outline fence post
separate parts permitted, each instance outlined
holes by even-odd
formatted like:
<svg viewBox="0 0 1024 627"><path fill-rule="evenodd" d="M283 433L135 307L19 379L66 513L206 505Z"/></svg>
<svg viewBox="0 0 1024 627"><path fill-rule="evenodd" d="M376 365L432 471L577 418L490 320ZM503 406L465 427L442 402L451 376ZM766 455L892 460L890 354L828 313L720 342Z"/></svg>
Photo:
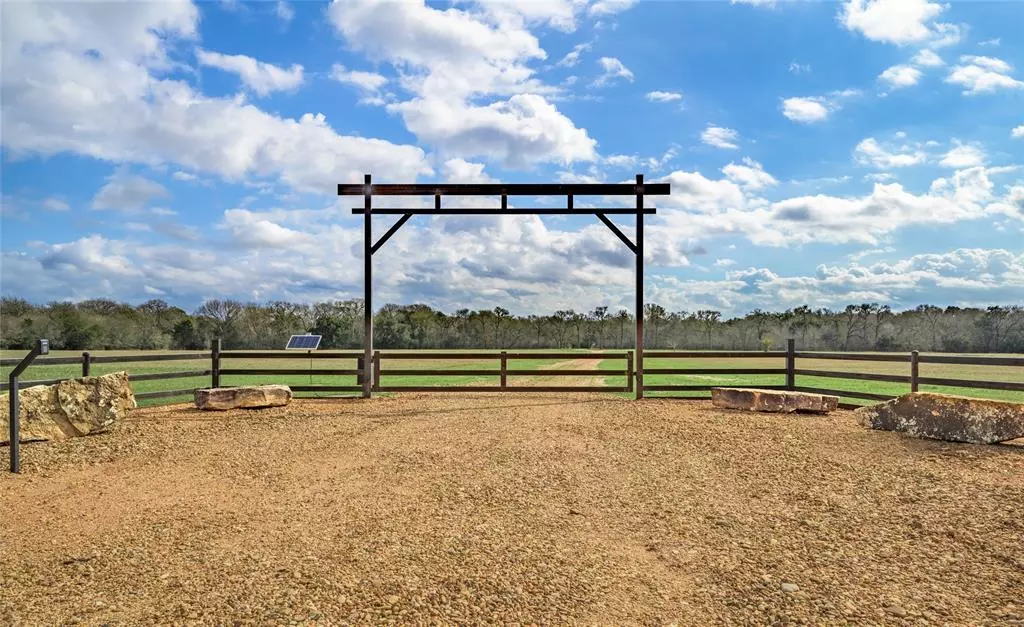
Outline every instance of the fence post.
<svg viewBox="0 0 1024 627"><path fill-rule="evenodd" d="M220 388L220 364L221 342L221 338L216 338L212 340L211 349L211 388Z"/></svg>
<svg viewBox="0 0 1024 627"><path fill-rule="evenodd" d="M627 388L627 392L634 392L633 367L633 351L626 351L626 370Z"/></svg>
<svg viewBox="0 0 1024 627"><path fill-rule="evenodd" d="M919 386L918 382L919 376L919 353L916 349L911 352L911 392L917 392Z"/></svg>
<svg viewBox="0 0 1024 627"><path fill-rule="evenodd" d="M9 379L9 441L10 473L20 473L20 437L19 430L20 426L19 407L19 383L17 374L12 374Z"/></svg>
<svg viewBox="0 0 1024 627"><path fill-rule="evenodd" d="M19 364L14 367L8 375L9 379L9 456L11 473L20 473L20 418L19 377L29 366L38 355L45 355L49 353L49 343L47 339L37 339L34 347Z"/></svg>
<svg viewBox="0 0 1024 627"><path fill-rule="evenodd" d="M357 359L356 369L360 372L357 375L356 384L362 388L365 380L365 360L364 356L358 356ZM372 354L371 359L372 361Z"/></svg>
<svg viewBox="0 0 1024 627"><path fill-rule="evenodd" d="M501 351L500 356L500 388L503 389L507 388L507 374L508 370L507 365L507 351Z"/></svg>
<svg viewBox="0 0 1024 627"><path fill-rule="evenodd" d="M90 376L91 357L89 352L82 352L82 377L86 377Z"/></svg>
<svg viewBox="0 0 1024 627"><path fill-rule="evenodd" d="M787 338L786 365L786 386L788 390L794 390L795 386L795 338Z"/></svg>
<svg viewBox="0 0 1024 627"><path fill-rule="evenodd" d="M381 371L381 353L379 350L375 350L372 358L373 382L372 389L375 390L379 389L381 376L380 369Z"/></svg>

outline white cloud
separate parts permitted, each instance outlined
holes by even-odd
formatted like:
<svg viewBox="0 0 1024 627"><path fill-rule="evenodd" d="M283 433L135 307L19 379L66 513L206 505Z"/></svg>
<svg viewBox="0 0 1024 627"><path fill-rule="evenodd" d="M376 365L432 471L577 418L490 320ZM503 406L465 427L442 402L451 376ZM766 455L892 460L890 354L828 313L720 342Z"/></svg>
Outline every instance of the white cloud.
<svg viewBox="0 0 1024 627"><path fill-rule="evenodd" d="M581 43L574 46L572 50L565 55L556 65L562 67L573 67L577 65L583 52L590 50L592 44L588 43Z"/></svg>
<svg viewBox="0 0 1024 627"><path fill-rule="evenodd" d="M310 245L315 242L310 235L280 225L256 213L243 209L231 209L224 212L224 218L219 227L230 232L234 241L246 247L261 248L286 248Z"/></svg>
<svg viewBox="0 0 1024 627"><path fill-rule="evenodd" d="M810 64L801 64L794 61L789 64L788 69L789 73L797 74L810 73L812 69Z"/></svg>
<svg viewBox="0 0 1024 627"><path fill-rule="evenodd" d="M999 46L1001 43L1001 38L991 38L993 39L984 40L979 42L979 46Z"/></svg>
<svg viewBox="0 0 1024 627"><path fill-rule="evenodd" d="M376 139L338 135L321 114L309 113L295 120L270 114L240 98L211 98L195 91L188 83L164 77L170 64L166 50L184 37L194 37L198 13L191 3L147 2L108 5L89 3L16 3L4 7L4 71L0 77L4 93L4 149L11 158L72 153L115 163L174 164L197 173L211 173L230 180L243 180L249 176L274 177L299 190L332 195L339 180L361 180L362 172L371 171L386 179L410 180L432 172L421 148Z"/></svg>
<svg viewBox="0 0 1024 627"><path fill-rule="evenodd" d="M701 141L705 144L724 149L738 149L736 142L739 135L736 130L729 128L715 126L709 124L705 130L701 133Z"/></svg>
<svg viewBox="0 0 1024 627"><path fill-rule="evenodd" d="M1014 69L1010 64L1003 60L996 58L984 56L968 55L960 56L960 63L976 65L993 72L1005 74L1010 72Z"/></svg>
<svg viewBox="0 0 1024 627"><path fill-rule="evenodd" d="M735 260L727 258L720 258L715 261L714 264L715 267L725 268L736 264Z"/></svg>
<svg viewBox="0 0 1024 627"><path fill-rule="evenodd" d="M721 169L723 173L730 180L739 185L746 190L758 190L777 185L778 181L772 176L763 170L762 165L758 162L746 157L742 161L744 165L738 165L731 162Z"/></svg>
<svg viewBox="0 0 1024 627"><path fill-rule="evenodd" d="M441 11L418 1L392 3L381 0L354 0L333 3L327 12L331 23L352 49L366 53L372 60L390 62L400 73L400 87L413 94L413 98L388 104L388 110L401 115L406 126L420 141L431 143L448 157L481 157L513 167L525 167L534 163L588 161L596 159L596 143L546 98L561 91L538 80L527 63L547 58L536 37L525 28L528 22L564 23L563 4L494 2L485 3L486 14L453 8Z"/></svg>
<svg viewBox="0 0 1024 627"><path fill-rule="evenodd" d="M1001 89L1017 89L1024 88L1024 82L1015 79L1008 74L1014 70L1009 63L997 58L979 56L965 55L960 58L960 64L952 67L944 82L960 85L964 87L963 95L975 95L994 92Z"/></svg>
<svg viewBox="0 0 1024 627"><path fill-rule="evenodd" d="M1011 138L1024 138L1024 125L1020 125L1012 129L1011 134Z"/></svg>
<svg viewBox="0 0 1024 627"><path fill-rule="evenodd" d="M897 89L917 84L923 74L919 69L908 65L895 65L887 69L880 74L878 78L886 83L893 89Z"/></svg>
<svg viewBox="0 0 1024 627"><path fill-rule="evenodd" d="M340 82L354 85L368 91L374 91L378 90L388 82L387 78L377 73L361 71L348 71L342 64L336 64L332 66L331 77Z"/></svg>
<svg viewBox="0 0 1024 627"><path fill-rule="evenodd" d="M928 0L848 0L843 5L838 18L847 30L859 32L871 40L902 45L926 42L933 39L940 39L950 35L949 29L950 25L934 25L932 21L944 11L944 5Z"/></svg>
<svg viewBox="0 0 1024 627"><path fill-rule="evenodd" d="M763 267L752 267L727 271L724 281L686 280L670 276L654 276L648 298L672 310L714 309L728 314L734 311L746 312L754 309L781 310L798 306L840 308L852 302L882 302L892 304L895 310L910 309L922 302L940 302L966 307L984 307L993 304L1016 304L1015 294L1024 286L1024 255L1007 250L974 248L914 255L903 259L864 265L853 259L849 265L819 265L813 272L785 276Z"/></svg>
<svg viewBox="0 0 1024 627"><path fill-rule="evenodd" d="M194 174L182 171L177 171L172 174L172 178L175 180L189 182L198 180L198 177Z"/></svg>
<svg viewBox="0 0 1024 627"><path fill-rule="evenodd" d="M634 75L619 59L612 57L601 57L598 62L602 68L602 73L594 82L594 86L602 86L607 85L615 81L615 79L621 78L630 82L634 81Z"/></svg>
<svg viewBox="0 0 1024 627"><path fill-rule="evenodd" d="M651 91L646 93L645 98L651 102L666 103L682 100L682 94L674 91Z"/></svg>
<svg viewBox="0 0 1024 627"><path fill-rule="evenodd" d="M623 12L629 9L636 4L638 0L599 0L588 7L587 13L592 16L598 16L611 15Z"/></svg>
<svg viewBox="0 0 1024 627"><path fill-rule="evenodd" d="M821 121L826 119L832 111L824 99L813 97L792 97L784 100L782 104L782 111L784 116L793 121L803 123L812 123Z"/></svg>
<svg viewBox="0 0 1024 627"><path fill-rule="evenodd" d="M854 89L835 90L825 96L807 97L795 97L787 98L782 101L781 109L784 116L793 121L808 124L822 121L826 119L835 111L841 108L842 102L847 99L861 95L861 91Z"/></svg>
<svg viewBox="0 0 1024 627"><path fill-rule="evenodd" d="M881 169L886 169L912 166L926 162L927 156L922 150L904 146L900 147L884 146L871 136L858 143L854 150L854 157L857 163L868 165Z"/></svg>
<svg viewBox="0 0 1024 627"><path fill-rule="evenodd" d="M911 60L912 63L918 66L925 67L938 67L944 65L944 62L942 58L932 50L924 49L916 54Z"/></svg>
<svg viewBox="0 0 1024 627"><path fill-rule="evenodd" d="M51 196L44 199L41 204L44 209L51 211L62 212L69 211L70 207L67 202L59 198Z"/></svg>
<svg viewBox="0 0 1024 627"><path fill-rule="evenodd" d="M388 83L388 79L382 75L374 72L347 70L342 64L333 64L331 72L331 78L343 84L355 86L362 95L360 102L377 105L384 104L385 100L379 91Z"/></svg>
<svg viewBox="0 0 1024 627"><path fill-rule="evenodd" d="M503 163L509 167L524 167L535 162L570 163L576 161L589 161L596 158L596 142L590 138L585 130L579 129L552 104L539 95L523 94L485 106L464 107L459 103L451 103L438 99L420 99L388 106L401 113L409 130L425 141L437 144L448 152L465 156L485 156Z"/></svg>
<svg viewBox="0 0 1024 627"><path fill-rule="evenodd" d="M170 197L167 189L161 184L137 175L130 174L123 168L118 170L108 178L106 184L98 191L91 204L93 209L111 209L121 211L138 211L145 207L154 199Z"/></svg>
<svg viewBox="0 0 1024 627"><path fill-rule="evenodd" d="M275 5L275 15L281 20L286 23L289 23L294 17L294 8L289 3L284 0L278 0Z"/></svg>
<svg viewBox="0 0 1024 627"><path fill-rule="evenodd" d="M969 168L983 165L987 161L987 156L984 151L977 147L960 143L954 140L955 146L945 154L939 163L941 166L958 169L965 168Z"/></svg>
<svg viewBox="0 0 1024 627"><path fill-rule="evenodd" d="M200 64L216 68L239 75L244 84L260 96L265 96L277 91L289 91L297 88L304 82L303 67L298 64L294 64L288 69L260 61L244 55L227 55L200 49L195 53Z"/></svg>

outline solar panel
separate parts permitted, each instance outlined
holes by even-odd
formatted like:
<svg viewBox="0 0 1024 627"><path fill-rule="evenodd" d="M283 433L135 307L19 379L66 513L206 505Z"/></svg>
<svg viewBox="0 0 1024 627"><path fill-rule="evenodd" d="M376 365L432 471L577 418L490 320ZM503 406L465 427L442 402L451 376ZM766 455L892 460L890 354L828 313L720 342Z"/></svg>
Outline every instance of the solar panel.
<svg viewBox="0 0 1024 627"><path fill-rule="evenodd" d="M289 340L286 346L286 350L316 350L321 340L321 335L292 335Z"/></svg>

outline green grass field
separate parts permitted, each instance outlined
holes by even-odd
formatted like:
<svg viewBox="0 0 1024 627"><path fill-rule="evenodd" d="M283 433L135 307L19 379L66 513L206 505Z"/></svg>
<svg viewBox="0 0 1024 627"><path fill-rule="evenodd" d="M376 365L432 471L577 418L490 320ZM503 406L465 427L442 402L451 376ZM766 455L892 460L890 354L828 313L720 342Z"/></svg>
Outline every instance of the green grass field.
<svg viewBox="0 0 1024 627"><path fill-rule="evenodd" d="M276 383L292 385L356 385L356 376L311 375L304 372L312 369L355 369L355 359L308 359L298 354L290 359L222 359L221 369L294 369L294 375L222 375L221 385ZM1013 382L1024 382L1024 368L1008 366L984 366L921 363L920 377ZM780 385L785 384L785 375L645 375L646 385L668 385L672 384L741 386ZM646 359L645 368L784 368L784 359L775 356L737 359L708 358L692 359ZM806 376L799 375L796 386L896 396L910 390L908 384ZM210 369L210 359L103 364L92 364L91 373L95 375L125 370L134 375ZM909 363L797 359L797 369L909 375ZM383 375L382 385L450 386L459 385L498 385L498 376L474 376ZM384 369L498 370L499 359L487 360L385 360ZM133 382L136 393L209 387L210 376ZM921 385L921 390L1013 401L1024 402L1024 392ZM30 366L21 380L69 378L81 375L81 365ZM594 361L586 367L610 371L602 382L610 387L626 385L625 375L612 373L625 371L625 360ZM551 367L564 360L542 359L509 360L509 369L528 370ZM140 406L188 401L190 394L175 397L140 401ZM648 392L648 396L708 396L709 392ZM580 385L582 377L559 378L545 382L550 385ZM93 356L138 355L141 351L93 351ZM0 351L3 358L22 357L24 351ZM349 393L297 393L301 397L319 397ZM54 351L50 356L81 356L77 351ZM851 397L842 397L843 402L865 404L875 402ZM531 384L528 379L510 377L510 384ZM11 367L1 367L4 381ZM153 354L167 354L175 351L153 351ZM591 378L587 385L598 384ZM583 353L587 351L557 351Z"/></svg>

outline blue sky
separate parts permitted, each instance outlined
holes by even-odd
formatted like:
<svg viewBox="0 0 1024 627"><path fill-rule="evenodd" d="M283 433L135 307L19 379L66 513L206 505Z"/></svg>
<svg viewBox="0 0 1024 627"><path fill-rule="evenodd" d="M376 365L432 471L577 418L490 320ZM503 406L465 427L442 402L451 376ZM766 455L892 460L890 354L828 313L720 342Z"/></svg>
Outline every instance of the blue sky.
<svg viewBox="0 0 1024 627"><path fill-rule="evenodd" d="M573 0L430 3L353 0L328 4L271 2L7 3L3 12L1 293L41 301L102 297L137 302L160 297L191 310L207 298L321 300L361 295L361 225L334 187L372 173L375 181L627 182L638 172L673 187L648 223L647 298L675 311L711 308L732 314L802 305L840 307L850 302L877 301L902 309L922 303L969 305L1024 303L1024 67L1024 4L1009 2L933 2L922 0L651 2ZM632 256L594 217L455 217L416 217L374 259L377 302L424 302L444 309L505 307L516 312L631 306ZM521 206L550 204L543 199L522 199Z"/></svg>

